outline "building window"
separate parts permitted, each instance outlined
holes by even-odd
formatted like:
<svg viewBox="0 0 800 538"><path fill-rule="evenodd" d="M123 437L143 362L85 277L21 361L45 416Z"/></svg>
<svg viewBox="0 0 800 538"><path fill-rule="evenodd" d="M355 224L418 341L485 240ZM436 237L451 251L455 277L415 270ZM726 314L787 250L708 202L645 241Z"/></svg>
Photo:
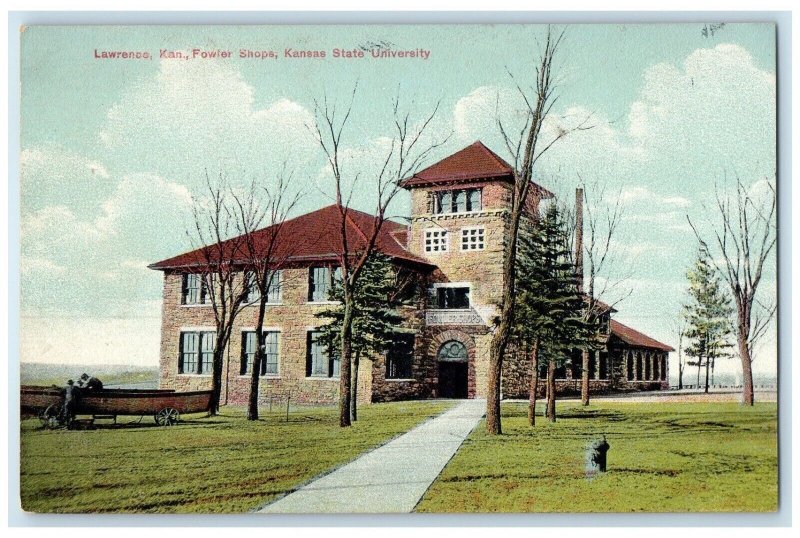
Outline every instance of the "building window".
<svg viewBox="0 0 800 538"><path fill-rule="evenodd" d="M462 190L455 192L454 208L454 212L459 213L467 211L467 192Z"/></svg>
<svg viewBox="0 0 800 538"><path fill-rule="evenodd" d="M609 361L609 357L608 352L604 351L600 351L599 354L598 364L599 372L599 379L605 380L609 378L608 367Z"/></svg>
<svg viewBox="0 0 800 538"><path fill-rule="evenodd" d="M184 374L211 374L213 369L213 356L215 340L215 332L205 331L207 332L181 332L179 358L179 373Z"/></svg>
<svg viewBox="0 0 800 538"><path fill-rule="evenodd" d="M309 331L307 334L307 376L329 378L339 376L339 359L334 354L330 353L326 345L318 341L322 333L318 331Z"/></svg>
<svg viewBox="0 0 800 538"><path fill-rule="evenodd" d="M448 239L447 230L437 229L425 230L425 241L424 248L425 252L448 252Z"/></svg>
<svg viewBox="0 0 800 538"><path fill-rule="evenodd" d="M470 291L470 287L438 287L436 290L436 295L437 307L440 309L466 309L470 308L470 298L469 300Z"/></svg>
<svg viewBox="0 0 800 538"><path fill-rule="evenodd" d="M437 354L437 360L447 362L468 362L468 351L466 347L462 342L452 340L444 343L440 348Z"/></svg>
<svg viewBox="0 0 800 538"><path fill-rule="evenodd" d="M640 382L643 378L642 377L643 357L640 352L636 352L635 357L636 355L636 361L635 380Z"/></svg>
<svg viewBox="0 0 800 538"><path fill-rule="evenodd" d="M393 344L387 353L386 364L386 379L408 379L412 378L412 370L414 347L414 334L397 333L394 338Z"/></svg>
<svg viewBox="0 0 800 538"><path fill-rule="evenodd" d="M469 251L484 250L485 246L485 229L482 227L470 227L461 229L461 251Z"/></svg>
<svg viewBox="0 0 800 538"><path fill-rule="evenodd" d="M189 305L196 304L207 304L210 300L206 279L200 274L193 273L183 274L183 289L182 298L183 304Z"/></svg>
<svg viewBox="0 0 800 538"><path fill-rule="evenodd" d="M439 191L436 195L435 213L439 214L456 213L479 211L482 209L482 194L479 188L449 191Z"/></svg>
<svg viewBox="0 0 800 538"><path fill-rule="evenodd" d="M260 297L260 292L258 284L256 280L257 278L256 274L252 271L248 271L244 273L244 284L247 289L247 293L246 302L251 303L258 301Z"/></svg>
<svg viewBox="0 0 800 538"><path fill-rule="evenodd" d="M448 191L438 193L438 198L437 209L436 213L448 213L452 212L452 192Z"/></svg>
<svg viewBox="0 0 800 538"><path fill-rule="evenodd" d="M264 359L260 366L260 375L278 375L278 343L279 333L276 331L264 331L265 337L265 346ZM240 373L244 375L251 372L258 343L255 331L247 331L243 333L242 344L242 352Z"/></svg>
<svg viewBox="0 0 800 538"><path fill-rule="evenodd" d="M319 267L311 267L309 270L309 285L308 300L312 302L321 302L328 301L330 292L337 280L340 279L341 271L339 267L333 269L329 266L321 266Z"/></svg>
<svg viewBox="0 0 800 538"><path fill-rule="evenodd" d="M267 303L278 304L282 302L282 272L279 270L268 272L267 277ZM254 303L260 299L260 290L258 284L255 280L256 276L255 272L249 271L245 273L246 285L248 289L247 303Z"/></svg>
<svg viewBox="0 0 800 538"><path fill-rule="evenodd" d="M628 351L625 356L626 356L626 369L627 377L628 381L634 381L634 368L635 368L634 364L633 353L632 351Z"/></svg>
<svg viewBox="0 0 800 538"><path fill-rule="evenodd" d="M482 208L482 193L481 189L471 189L468 193L468 202L469 211L480 211Z"/></svg>

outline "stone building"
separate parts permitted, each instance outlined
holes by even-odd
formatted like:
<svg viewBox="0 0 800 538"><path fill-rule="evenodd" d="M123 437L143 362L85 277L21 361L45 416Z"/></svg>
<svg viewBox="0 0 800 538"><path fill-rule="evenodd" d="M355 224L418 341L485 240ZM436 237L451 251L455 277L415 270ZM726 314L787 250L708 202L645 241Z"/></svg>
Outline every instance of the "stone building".
<svg viewBox="0 0 800 538"><path fill-rule="evenodd" d="M405 274L416 289L414 306L404 307L405 326L398 328L396 343L387 354L362 361L359 373L359 399L365 402L442 397L467 398L485 397L491 330L501 292L502 256L507 239L513 172L509 165L479 141L401 182L411 195L411 225L388 222L383 226L376 245ZM337 206L329 206L285 222L277 240L286 255L269 294L265 326L267 334L266 360L261 372L260 399L290 394L294 401L321 403L336 401L338 391L338 359L315 341L315 329L325 322L313 315L329 306L328 296L341 243L340 216ZM150 265L164 275L160 369L160 387L184 390L210 388L215 317L198 272L199 252L193 251ZM608 335L605 350L591 354L591 391L658 389L668 388L668 353L672 348L610 318L614 310L608 309ZM255 344L256 306L247 306L237 319L223 369L223 403L245 404ZM531 375L526 360L511 353L505 362L503 384L504 397L526 396ZM373 216L350 209L349 237L366 237L374 226ZM559 390L580 390L579 356L559 371ZM535 217L540 201L553 195L534 183L526 211Z"/></svg>

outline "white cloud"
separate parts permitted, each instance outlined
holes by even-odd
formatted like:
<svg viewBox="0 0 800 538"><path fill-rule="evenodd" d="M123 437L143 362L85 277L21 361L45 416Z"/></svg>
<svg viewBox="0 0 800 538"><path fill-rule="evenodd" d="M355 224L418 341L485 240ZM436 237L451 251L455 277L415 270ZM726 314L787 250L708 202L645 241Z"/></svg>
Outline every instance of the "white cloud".
<svg viewBox="0 0 800 538"><path fill-rule="evenodd" d="M106 167L94 159L83 156L56 146L23 148L20 157L22 203L23 213L54 205L58 205L83 213L90 212L102 198L114 188L114 184Z"/></svg>
<svg viewBox="0 0 800 538"><path fill-rule="evenodd" d="M749 176L775 169L775 74L758 68L751 55L741 46L722 43L713 48L697 49L686 58L681 66L658 64L646 70L639 100L631 106L629 131L654 159L669 161L676 172L718 171L730 166ZM712 175L705 180L714 181Z"/></svg>
<svg viewBox="0 0 800 538"><path fill-rule="evenodd" d="M121 178L109 198L98 204L101 213L95 218L81 217L65 206L49 206L23 216L21 225L22 277L22 311L80 312L86 315L94 315L136 311L138 303L159 297L161 280L145 265L185 249L185 228L175 229L174 223L181 221L180 216L188 211L190 198L186 188L154 175L134 174Z"/></svg>
<svg viewBox="0 0 800 538"><path fill-rule="evenodd" d="M621 202L627 206L639 203L648 204L650 209L657 209L663 207L669 207L684 208L692 204L685 196L666 196L660 195L648 188L643 186L628 186L621 191L618 196Z"/></svg>
<svg viewBox="0 0 800 538"><path fill-rule="evenodd" d="M162 60L155 77L132 87L124 97L110 108L99 139L106 148L123 151L134 159L133 169L186 179L186 184L201 184L206 169L213 175L223 172L235 175L259 173L287 160L302 163L308 160L308 154L316 148L307 126L312 124L314 118L308 109L284 97L262 108L257 105L254 89L230 63L210 61L194 62Z"/></svg>
<svg viewBox="0 0 800 538"><path fill-rule="evenodd" d="M457 101L453 111L453 125L456 142L461 144L470 143L478 139L485 138L488 133L493 133L498 130L497 123L498 118L510 129L524 120L526 110L516 91L506 87L491 85L476 88L471 93Z"/></svg>
<svg viewBox="0 0 800 538"><path fill-rule="evenodd" d="M23 275L37 274L37 273L45 275L56 274L63 274L68 270L63 266L59 265L46 258L27 256L22 256L20 260L20 270Z"/></svg>

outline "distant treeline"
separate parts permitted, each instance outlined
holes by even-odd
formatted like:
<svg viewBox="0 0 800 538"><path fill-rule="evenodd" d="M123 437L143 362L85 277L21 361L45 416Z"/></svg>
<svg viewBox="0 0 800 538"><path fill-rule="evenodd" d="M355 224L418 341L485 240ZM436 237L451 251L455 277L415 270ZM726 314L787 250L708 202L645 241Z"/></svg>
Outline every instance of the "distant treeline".
<svg viewBox="0 0 800 538"><path fill-rule="evenodd" d="M722 373L718 372L714 374L713 386L737 386L741 385L741 378L731 373ZM777 385L777 375L763 374L754 373L753 377L754 385L760 386L773 385ZM684 374L683 381L685 385L697 385L697 375L696 377L697 368L689 366ZM670 370L670 381L671 385L677 385L677 373ZM704 376L701 376L701 385L705 382Z"/></svg>
<svg viewBox="0 0 800 538"><path fill-rule="evenodd" d="M100 379L105 385L151 383L157 383L158 371L157 366L149 367L130 365L100 365L20 363L20 379L22 385L64 385L68 379L78 380L82 373L87 373Z"/></svg>

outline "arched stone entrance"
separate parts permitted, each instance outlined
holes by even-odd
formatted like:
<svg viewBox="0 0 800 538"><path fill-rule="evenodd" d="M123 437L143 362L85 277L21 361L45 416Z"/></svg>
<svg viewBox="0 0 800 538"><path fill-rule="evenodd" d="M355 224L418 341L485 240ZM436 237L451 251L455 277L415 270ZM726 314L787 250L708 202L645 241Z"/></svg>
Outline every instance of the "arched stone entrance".
<svg viewBox="0 0 800 538"><path fill-rule="evenodd" d="M469 382L469 357L468 350L465 344L457 340L449 340L441 345L437 352L438 374L438 395L442 398L467 398Z"/></svg>

